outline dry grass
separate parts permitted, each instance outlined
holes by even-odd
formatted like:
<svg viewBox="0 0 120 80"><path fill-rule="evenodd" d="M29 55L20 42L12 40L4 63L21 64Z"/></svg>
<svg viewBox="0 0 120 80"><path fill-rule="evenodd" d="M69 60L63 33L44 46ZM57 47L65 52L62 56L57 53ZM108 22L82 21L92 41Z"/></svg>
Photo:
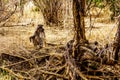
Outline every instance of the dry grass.
<svg viewBox="0 0 120 80"><path fill-rule="evenodd" d="M25 26L20 26L10 27L6 27L0 28L0 31L5 33L5 35L4 36L0 35L1 36L0 39L0 52L9 51L15 50L16 49L20 47L18 46L23 46L27 48L33 48L32 42L31 44L29 41L29 36L33 34L37 24L44 24L43 17L38 14L39 13L34 13L34 15L33 17L33 13L31 13L31 18L29 14L27 17L26 15L22 17L21 23L22 25L22 22L27 22L23 24L25 24L29 23L29 20L33 19L32 23L35 25ZM115 34L117 25L116 24L112 22L108 23L102 23L96 20L100 19L99 18L95 20L98 22L93 21L94 25L93 26L98 28L94 28L91 30L90 28L86 28L86 34L87 38L91 41L97 41L101 43L102 44L108 43L112 41L113 41ZM73 38L73 29L72 25L67 24L69 25L66 26L62 28L60 27L51 26L53 27L45 26L44 29L45 27L46 38L47 42L51 43L55 43L60 44L60 43L64 44L69 40ZM86 18L86 27L89 27L89 20L90 19ZM109 40L108 38L109 36Z"/></svg>
<svg viewBox="0 0 120 80"><path fill-rule="evenodd" d="M112 43L110 42L114 40L115 32L116 34L117 24L113 23L105 24L107 23L95 23L94 25L95 29L94 27L91 31L90 28L86 29L87 32L86 33L87 38L91 41L97 41L101 43L101 44L110 43Z"/></svg>

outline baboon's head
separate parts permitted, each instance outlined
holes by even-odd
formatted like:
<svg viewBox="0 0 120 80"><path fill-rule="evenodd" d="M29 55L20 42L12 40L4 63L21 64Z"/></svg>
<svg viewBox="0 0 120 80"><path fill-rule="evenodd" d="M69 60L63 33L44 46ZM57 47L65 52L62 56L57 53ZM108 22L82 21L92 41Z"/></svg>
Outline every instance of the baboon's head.
<svg viewBox="0 0 120 80"><path fill-rule="evenodd" d="M38 24L37 30L38 29L43 29L43 25L42 24Z"/></svg>
<svg viewBox="0 0 120 80"><path fill-rule="evenodd" d="M39 27L43 27L43 25L42 24L38 24Z"/></svg>
<svg viewBox="0 0 120 80"><path fill-rule="evenodd" d="M42 24L39 24L37 28L37 30L41 31L39 32L44 32L44 29Z"/></svg>

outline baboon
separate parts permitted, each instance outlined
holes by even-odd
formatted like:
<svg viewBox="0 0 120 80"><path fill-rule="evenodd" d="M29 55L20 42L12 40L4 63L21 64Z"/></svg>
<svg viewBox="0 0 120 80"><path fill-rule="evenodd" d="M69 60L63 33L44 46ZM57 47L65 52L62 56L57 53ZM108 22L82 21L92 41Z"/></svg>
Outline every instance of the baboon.
<svg viewBox="0 0 120 80"><path fill-rule="evenodd" d="M31 35L29 39L30 41L31 42L32 42L35 48L36 46L36 48L39 47L37 48L42 48L43 44L42 46L42 40L39 36L38 34L34 34L32 37Z"/></svg>
<svg viewBox="0 0 120 80"><path fill-rule="evenodd" d="M74 40L71 40L67 42L66 47L67 52L68 50L69 55L70 55L74 56L73 51L73 46Z"/></svg>
<svg viewBox="0 0 120 80"><path fill-rule="evenodd" d="M46 41L45 36L46 38L45 33L43 26L44 25L39 24L41 25L38 25L37 30L39 30L39 37L41 38L43 46L46 46Z"/></svg>
<svg viewBox="0 0 120 80"><path fill-rule="evenodd" d="M44 30L43 25L38 25L38 26L35 31L32 37L31 35L29 39L30 41L31 42L32 42L35 47L41 48L46 45L45 37L45 33Z"/></svg>

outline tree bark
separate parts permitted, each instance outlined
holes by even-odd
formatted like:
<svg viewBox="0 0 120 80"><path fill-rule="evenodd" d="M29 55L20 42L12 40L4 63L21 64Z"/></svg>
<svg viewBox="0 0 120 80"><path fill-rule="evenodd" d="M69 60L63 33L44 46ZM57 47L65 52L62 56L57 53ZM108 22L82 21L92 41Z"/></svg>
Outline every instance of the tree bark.
<svg viewBox="0 0 120 80"><path fill-rule="evenodd" d="M78 55L80 52L80 46L78 45L83 44L88 40L86 40L85 31L85 26L84 22L85 10L84 11L85 7L85 0L73 0L73 11L74 25L75 31L74 36L75 44L74 45L75 49L74 53L74 57Z"/></svg>
<svg viewBox="0 0 120 80"><path fill-rule="evenodd" d="M115 63L117 63L119 59L119 55L120 45L120 16L117 17L119 22L117 32L115 38L114 43L113 46L114 44L113 51L113 52Z"/></svg>
<svg viewBox="0 0 120 80"><path fill-rule="evenodd" d="M75 32L74 36L76 43L77 44L82 43L84 43L82 42L86 40L85 31L84 18L84 14L85 14L84 10L85 6L84 7L85 0L74 0L73 3L73 12L74 22Z"/></svg>

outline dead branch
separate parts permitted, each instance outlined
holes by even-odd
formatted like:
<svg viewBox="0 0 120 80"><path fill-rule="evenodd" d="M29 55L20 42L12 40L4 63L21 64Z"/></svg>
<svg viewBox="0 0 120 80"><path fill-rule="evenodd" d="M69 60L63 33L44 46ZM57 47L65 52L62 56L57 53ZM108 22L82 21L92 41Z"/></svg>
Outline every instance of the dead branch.
<svg viewBox="0 0 120 80"><path fill-rule="evenodd" d="M28 79L32 80L41 79L39 80L43 79L47 80L58 79L65 80L63 79L72 80L77 80L77 78L84 79L84 80L93 79L103 80L104 79L114 79L114 77L118 79L119 77L118 73L119 73L119 69L117 69L118 71L115 71L115 69L108 66L108 68L104 66L106 65L100 64L94 60L89 59L85 60L82 60L78 61L74 59L75 58L71 56L73 55L69 53L71 51L67 51L70 49L66 49L64 54L58 55L60 54L52 54L49 52L46 54L45 50L41 49L40 51L34 50L36 51L30 51L26 49L20 49L22 50L24 54L29 54L27 59L25 56L21 55L22 56L12 55L11 56L15 57L17 56L18 58L24 58L22 59L24 60L13 63L14 62L10 61L8 62L5 58L5 61L9 63L10 62L10 64L6 65L2 64L0 67L2 69L4 68L2 67L3 65L5 69L8 69L8 72L12 75L20 79ZM91 49L84 47L86 48L82 48L82 46L79 48L81 48L87 52L89 54L94 55L94 54ZM22 67L23 66L24 68L25 69L19 68L16 67ZM30 67L31 66L33 67L31 68L27 68L26 66ZM19 64L25 63L25 65L21 65ZM82 65L85 68L83 69L82 70ZM52 49L48 48L46 48L50 50ZM57 46L52 46L55 47L56 47ZM19 73L20 75L20 76L18 75ZM26 65L29 64L31 65ZM57 48L53 48L55 49ZM1 58L0 60L1 62ZM19 55L19 52L18 53ZM94 67L96 68L93 68ZM10 72L11 71L13 72Z"/></svg>
<svg viewBox="0 0 120 80"><path fill-rule="evenodd" d="M94 76L86 75L87 78L92 79L105 80L97 76Z"/></svg>
<svg viewBox="0 0 120 80"><path fill-rule="evenodd" d="M63 75L58 74L51 72L50 72L43 70L38 70L41 72L45 74L53 75L61 78L67 79L69 78Z"/></svg>
<svg viewBox="0 0 120 80"><path fill-rule="evenodd" d="M90 49L84 46L81 46L79 47L89 52L93 55L97 54L96 53Z"/></svg>
<svg viewBox="0 0 120 80"><path fill-rule="evenodd" d="M42 55L44 56L40 56L28 59L14 63L9 65L5 65L4 67L8 67L20 64L28 61L40 58L43 58L48 56L50 55Z"/></svg>
<svg viewBox="0 0 120 80"><path fill-rule="evenodd" d="M10 73L10 74L15 76L20 79L31 79L29 77L25 77L19 74L14 73L13 71L9 69L4 67L0 67L1 69L6 71Z"/></svg>
<svg viewBox="0 0 120 80"><path fill-rule="evenodd" d="M8 19L14 14L17 8L16 4L15 7L13 11L12 12L8 12L7 15L6 15L2 18L0 19L0 23L7 20Z"/></svg>
<svg viewBox="0 0 120 80"><path fill-rule="evenodd" d="M70 69L71 74L69 74L71 77L71 79L75 79L75 73L77 73L82 79L87 80L87 79L79 70L76 65L76 63L74 59L73 59L69 50L70 50L69 47L66 47L66 52L64 54L65 59L68 66L69 66L69 71ZM72 49L72 48L71 47L71 49Z"/></svg>

